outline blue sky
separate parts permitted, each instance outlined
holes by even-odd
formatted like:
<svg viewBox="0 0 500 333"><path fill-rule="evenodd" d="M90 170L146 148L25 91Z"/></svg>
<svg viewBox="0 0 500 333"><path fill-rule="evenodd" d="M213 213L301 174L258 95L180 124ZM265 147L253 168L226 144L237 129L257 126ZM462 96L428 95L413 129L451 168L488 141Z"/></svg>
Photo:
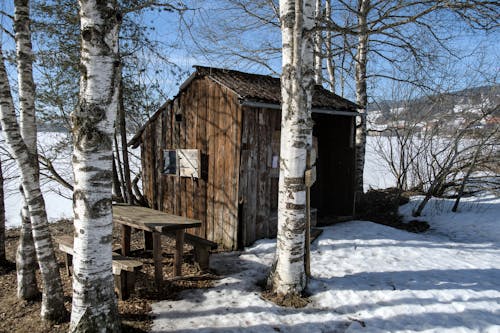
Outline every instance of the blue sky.
<svg viewBox="0 0 500 333"><path fill-rule="evenodd" d="M235 50L243 45L250 47L263 43L276 46L280 44L280 32L278 28L262 28L249 33L238 31L228 31L229 41L215 38L209 43L199 37L211 28L218 30L217 23L230 23L234 21L233 12L229 9L222 8L226 2L192 0L191 6L196 10L186 12L182 23L178 14L161 11L149 11L140 17L142 22L152 28L149 32L151 38L160 41L163 45L163 53L183 71L180 76L170 74L162 62L147 54L143 55L148 71L146 80L158 80L163 88L165 97L174 95L183 79L187 78L188 74L193 71L192 66L196 64L209 66L229 68L263 74L276 74L280 72L281 60L278 53L266 59L266 65L257 64L234 55L225 55L203 54L200 49L208 45L213 50L230 50L233 46ZM468 86L475 86L493 82L498 83L500 45L499 40L500 34L498 30L485 33L463 29L454 40L452 46L461 57L451 57L447 63L434 70L436 85L448 85L447 89L458 90ZM378 99L389 98L392 90L392 83L382 79L371 79L369 83L370 94ZM390 63L379 61L370 63L371 72L391 73L392 68ZM12 13L12 1L1 1L0 9ZM346 97L354 99L352 77L349 81L350 89L346 89ZM14 47L10 39L4 36L2 41L8 49ZM442 74L453 73L452 78L443 83ZM184 23L193 23L192 31L186 31ZM9 24L8 19L3 18L3 24Z"/></svg>
<svg viewBox="0 0 500 333"><path fill-rule="evenodd" d="M222 6L221 2L210 2L211 6L197 7L195 11L185 13L186 21L195 23L192 33L179 34L176 30L179 26L178 14L150 12L144 15L149 24L155 27L154 36L168 44L173 44L177 47L168 49L170 58L186 70L190 70L191 66L195 64L222 67L264 74L275 74L280 72L281 62L279 56L273 58L266 62L269 67L250 62L237 56L219 56L211 54L205 55L199 52L200 48L196 43L204 47L207 42L196 38L201 35L200 31L208 34L208 29L218 29L217 24L234 21L231 10L222 10L217 6ZM435 68L422 68L431 72L434 77L433 84L444 90L459 90L467 87L495 83L499 83L500 45L498 41L500 37L500 30L494 30L487 33L475 31L462 26L460 31L451 31L458 28L453 24L454 17L449 19L451 26L443 25L444 33L448 29L455 35L450 45L452 54L442 58L444 62ZM228 31L229 42L222 40L215 40L209 45L216 49L235 47L243 45L257 45L264 40L273 45L280 45L280 30L276 28L264 28L250 33L245 33ZM379 99L391 98L394 83L385 79L370 79L369 84L370 95L374 98ZM389 73L394 70L390 63L379 60L370 62L370 72ZM178 84L167 80L164 85L169 87L170 94L175 94ZM352 76L349 82L349 87L346 91L346 97L354 99ZM410 62L407 67L413 67ZM420 36L415 37L419 42ZM195 5L200 3L194 0Z"/></svg>

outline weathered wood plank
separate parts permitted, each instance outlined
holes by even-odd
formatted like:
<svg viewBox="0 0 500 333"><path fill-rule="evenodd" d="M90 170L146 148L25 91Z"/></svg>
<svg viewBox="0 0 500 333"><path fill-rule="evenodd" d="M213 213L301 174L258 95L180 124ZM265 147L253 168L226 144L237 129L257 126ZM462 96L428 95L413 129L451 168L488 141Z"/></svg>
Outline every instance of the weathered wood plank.
<svg viewBox="0 0 500 333"><path fill-rule="evenodd" d="M196 94L198 102L197 107L197 117L198 121L197 136L198 136L197 143L200 150L201 159L200 164L200 177L198 180L197 201L199 213L198 217L202 222L202 226L197 233L201 238L207 238L206 229L207 231L207 197L208 159L208 147L207 128L208 124L207 109L207 99L206 82L201 80L196 80Z"/></svg>
<svg viewBox="0 0 500 333"><path fill-rule="evenodd" d="M225 167L225 159L224 152L225 148L224 144L225 134L225 119L224 114L226 106L227 107L222 95L220 87L214 83L211 83L214 90L215 103L214 114L215 133L214 137L216 141L215 146L215 157L214 180L214 241L218 243L223 243L224 204L225 189L224 178L226 172Z"/></svg>
<svg viewBox="0 0 500 333"><path fill-rule="evenodd" d="M170 213L174 213L174 208L175 192L173 186L173 177L165 174L162 178L164 195L163 200L163 211ZM172 114L172 103L168 103L164 112L165 114L164 119L165 129L164 127L165 136L165 140L164 145L165 149L172 149L173 145L173 137Z"/></svg>
<svg viewBox="0 0 500 333"><path fill-rule="evenodd" d="M118 205L113 205L113 220L118 222L121 224L125 224L140 230L164 232L164 231L189 228L194 227L198 227L202 224L200 221L160 211L138 206Z"/></svg>
<svg viewBox="0 0 500 333"><path fill-rule="evenodd" d="M246 149L241 151L240 163L239 188L239 204L241 207L238 218L239 219L238 228L242 229L239 230L241 245L247 245L247 230L248 226L247 224L247 220L248 182L248 161L250 157L250 151Z"/></svg>
<svg viewBox="0 0 500 333"><path fill-rule="evenodd" d="M162 285L163 277L162 251L161 246L161 234L156 232L154 233L153 234L153 255L154 267L155 283L157 288L158 288Z"/></svg>
<svg viewBox="0 0 500 333"><path fill-rule="evenodd" d="M157 175L157 166L158 162L157 151L157 139L156 122L152 122L150 125L151 129L151 136L150 140L151 148L152 160L151 158L152 163L151 170L151 178L152 182L151 186L152 196L152 209L158 209L157 199L158 195L157 188L158 190L156 183L158 178Z"/></svg>
<svg viewBox="0 0 500 333"><path fill-rule="evenodd" d="M248 120L247 124L248 130L248 146L250 154L249 155L247 169L247 196L245 212L246 237L246 245L252 244L256 239L256 220L257 198L257 174L256 170L257 164L256 130L257 124L257 113L253 108L248 110Z"/></svg>
<svg viewBox="0 0 500 333"><path fill-rule="evenodd" d="M185 141L184 145L186 149L196 149L196 126L194 105L194 101L195 97L193 93L193 89L189 89L185 92L186 94L186 99L184 102L184 109L183 109L185 117L184 125L185 131ZM186 196L185 198L186 216L190 218L194 218L194 211L193 206L194 202L193 198L194 190L194 182L193 178L185 178L185 184Z"/></svg>
<svg viewBox="0 0 500 333"><path fill-rule="evenodd" d="M219 191L217 200L219 213L218 211L217 230L218 238L226 249L231 249L231 245L230 235L228 235L228 225L231 223L230 218L231 209L230 205L231 201L230 197L231 173L231 169L233 168L234 160L232 154L231 154L229 133L231 129L231 110L230 101L226 88L219 86L217 87L220 96L218 121L220 130L219 141L219 149L218 159L220 162L220 171L218 174Z"/></svg>
<svg viewBox="0 0 500 333"><path fill-rule="evenodd" d="M175 256L174 254L174 276L181 276L182 274L182 264L184 240L184 230L177 230L176 233Z"/></svg>
<svg viewBox="0 0 500 333"><path fill-rule="evenodd" d="M154 185L156 188L156 209L162 210L163 202L163 191L162 173L163 163L162 159L163 155L163 149L164 147L162 139L164 135L163 126L163 117L157 117L155 121L155 157L155 163L156 177L154 181Z"/></svg>
<svg viewBox="0 0 500 333"><path fill-rule="evenodd" d="M148 125L143 133L144 159L146 161L143 166L143 187L144 195L148 203L148 207L153 207L153 193L152 189L153 183L152 164L153 158L151 142L151 124Z"/></svg>
<svg viewBox="0 0 500 333"><path fill-rule="evenodd" d="M179 105L179 110L178 112L182 115L182 119L179 123L180 130L179 147L183 149L190 148L186 146L187 139L186 141L187 135L186 120L187 116L186 112L188 108L187 104L187 97L189 90L182 92L179 98L180 102ZM187 216L187 207L188 201L187 203L188 198L187 189L187 178L183 177L179 177L180 186L180 190L181 204L180 211L182 216Z"/></svg>
<svg viewBox="0 0 500 333"><path fill-rule="evenodd" d="M152 233L148 231L143 231L144 245L144 250L148 251L152 251L153 249L153 242Z"/></svg>
<svg viewBox="0 0 500 333"><path fill-rule="evenodd" d="M231 99L231 117L232 121L230 137L230 144L231 142L230 153L232 156L232 164L231 173L229 181L230 185L230 207L231 207L229 228L228 229L228 234L231 240L231 249L235 250L238 246L238 222L239 196L238 198L239 182L240 159L241 143L242 109L235 95Z"/></svg>
<svg viewBox="0 0 500 333"><path fill-rule="evenodd" d="M180 99L178 98L174 100L173 105L173 149L177 149L181 148L180 143L180 122L176 121L175 116L180 113L180 105L179 107ZM181 203L182 197L180 179L176 176L172 176L174 185L174 192L175 196L174 207L174 214L182 215L181 207Z"/></svg>
<svg viewBox="0 0 500 333"><path fill-rule="evenodd" d="M209 159L208 173L207 196L207 239L214 241L216 241L214 232L215 208L215 198L214 196L215 192L214 188L216 179L215 180L216 159L217 161L216 142L216 109L218 106L216 96L214 96L215 88L208 79L204 79L207 85L208 96L207 101L208 101L207 116L207 132L209 143L208 151Z"/></svg>
<svg viewBox="0 0 500 333"><path fill-rule="evenodd" d="M271 168L269 178L269 186L270 204L269 215L270 215L268 227L269 229L269 237L276 237L277 231L277 218L275 219L272 217L277 216L278 196L279 168L280 139L281 115L281 111L277 111L273 111L271 118L271 155L277 157L278 163L278 168L274 169ZM272 160L271 165L272 167Z"/></svg>
<svg viewBox="0 0 500 333"><path fill-rule="evenodd" d="M257 112L256 140L257 148L257 164L256 168L257 172L257 207L259 207L256 213L256 238L258 239L266 237L269 237L269 230L268 226L269 216L269 203L268 180L268 165L267 161L268 153L268 148L270 144L270 138L269 127L270 115L268 110L258 109Z"/></svg>
<svg viewBox="0 0 500 333"><path fill-rule="evenodd" d="M122 255L127 256L128 256L130 252L131 238L131 227L126 225L121 225L121 251Z"/></svg>

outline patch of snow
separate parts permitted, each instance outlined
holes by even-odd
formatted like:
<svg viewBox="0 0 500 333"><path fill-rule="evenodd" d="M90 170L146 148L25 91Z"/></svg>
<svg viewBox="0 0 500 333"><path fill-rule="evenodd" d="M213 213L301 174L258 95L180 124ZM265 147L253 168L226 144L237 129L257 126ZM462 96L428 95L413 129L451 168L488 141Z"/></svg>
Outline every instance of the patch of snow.
<svg viewBox="0 0 500 333"><path fill-rule="evenodd" d="M324 232L312 245L311 269L312 277L308 287L311 303L302 309L282 308L262 299L258 285L265 278L274 257L275 240L262 240L244 251L213 255L212 268L227 277L217 282L214 288L183 291L178 301L165 301L153 304L154 332L370 332L500 332L500 248L497 236L500 229L500 198L487 198L474 201L470 198L464 202L460 213L453 215L446 210L438 210L436 206L449 204L432 202L424 216L432 225L432 230L423 234L414 234L366 221L353 221L324 228ZM400 211L408 215L416 201L412 201Z"/></svg>
<svg viewBox="0 0 500 333"><path fill-rule="evenodd" d="M422 200L424 196L418 196L412 197L410 202L400 208L400 213L404 215L406 220L410 220L414 219L428 221L432 227L430 231L443 235L455 241L492 242L490 243L500 244L500 198L490 195L480 197L465 197L460 200L457 213L451 212L455 199L450 199L432 198L426 206L422 213L422 216L418 218L411 217L411 213Z"/></svg>

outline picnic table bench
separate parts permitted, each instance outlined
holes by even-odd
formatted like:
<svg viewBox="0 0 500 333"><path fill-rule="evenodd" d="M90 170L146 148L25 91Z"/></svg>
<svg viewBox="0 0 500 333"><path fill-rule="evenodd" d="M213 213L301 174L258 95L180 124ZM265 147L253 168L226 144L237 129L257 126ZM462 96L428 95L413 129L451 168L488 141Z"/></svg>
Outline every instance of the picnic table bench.
<svg viewBox="0 0 500 333"><path fill-rule="evenodd" d="M158 288L162 284L163 278L163 267L162 258L161 235L166 235L170 233L175 233L174 273L174 277L182 275L182 271L183 247L185 239L185 229L190 228L197 228L201 226L201 221L171 214L149 208L124 204L115 204L113 207L113 221L121 226L121 250L122 255L127 256L130 250L131 230L133 228L144 231L145 247L146 250L152 250L155 269L155 282ZM188 236L189 240L192 237Z"/></svg>
<svg viewBox="0 0 500 333"><path fill-rule="evenodd" d="M112 264L113 273L115 277L115 286L119 299L124 300L130 296L130 292L135 290L135 275L142 267L142 262L133 259L128 257L113 253ZM65 261L66 271L69 276L71 272L70 268L72 264L73 248L73 236L67 235L62 235L54 237L55 242L59 244L59 250L65 253Z"/></svg>
<svg viewBox="0 0 500 333"><path fill-rule="evenodd" d="M185 233L185 241L193 246L194 252L194 261L198 264L201 271L205 271L209 269L209 262L210 250L214 250L217 249L218 245L217 243L208 240L191 234Z"/></svg>

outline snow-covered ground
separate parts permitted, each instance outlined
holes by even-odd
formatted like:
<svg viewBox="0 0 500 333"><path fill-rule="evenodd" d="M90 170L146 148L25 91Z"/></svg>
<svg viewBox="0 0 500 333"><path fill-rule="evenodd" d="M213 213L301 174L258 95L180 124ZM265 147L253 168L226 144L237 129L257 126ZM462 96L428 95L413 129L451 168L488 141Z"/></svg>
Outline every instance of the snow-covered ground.
<svg viewBox="0 0 500 333"><path fill-rule="evenodd" d="M302 309L281 308L261 298L257 284L265 277L275 253L275 240L262 240L243 252L213 255L212 268L226 277L216 283L214 288L184 291L178 301L164 301L153 305L155 332L383 332L500 332L500 199L496 198L465 199L460 213L450 213L451 200L432 200L422 218L430 222L432 228L424 234L415 234L365 221L352 221L325 228L323 233L312 245L312 279L309 284L310 304ZM416 200L401 208L402 213L408 214Z"/></svg>

